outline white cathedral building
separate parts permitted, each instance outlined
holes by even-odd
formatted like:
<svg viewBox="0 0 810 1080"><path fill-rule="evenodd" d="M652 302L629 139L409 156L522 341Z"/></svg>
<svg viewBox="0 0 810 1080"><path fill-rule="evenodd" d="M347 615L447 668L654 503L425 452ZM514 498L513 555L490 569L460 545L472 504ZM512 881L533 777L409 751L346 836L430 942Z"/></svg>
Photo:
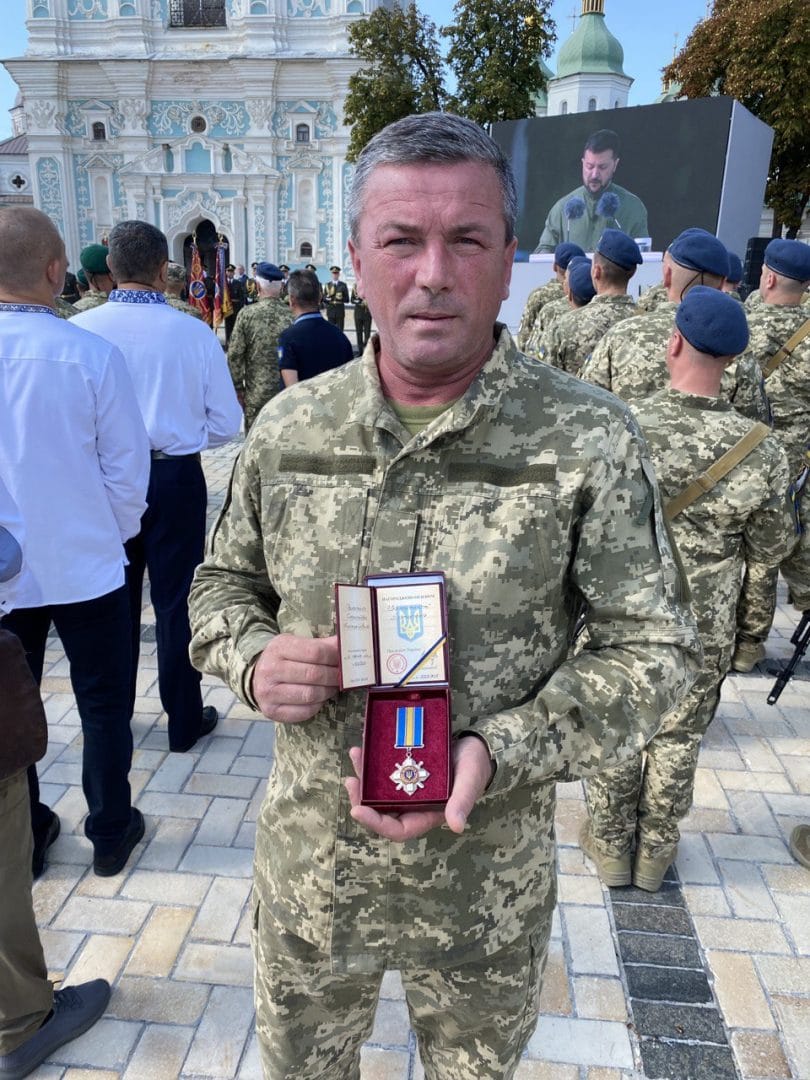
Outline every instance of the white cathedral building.
<svg viewBox="0 0 810 1080"><path fill-rule="evenodd" d="M228 242L231 261L245 263L266 258L286 264L348 265L345 205L353 168L344 160L350 131L342 123L349 78L359 63L348 52L347 25L391 0L27 0L28 48L24 56L3 61L21 90L12 115L15 135L0 146L0 203L32 202L50 216L64 235L72 264L85 245L102 240L116 222L132 217L151 221L167 234L171 258L182 263L194 234L208 261L218 236Z"/></svg>

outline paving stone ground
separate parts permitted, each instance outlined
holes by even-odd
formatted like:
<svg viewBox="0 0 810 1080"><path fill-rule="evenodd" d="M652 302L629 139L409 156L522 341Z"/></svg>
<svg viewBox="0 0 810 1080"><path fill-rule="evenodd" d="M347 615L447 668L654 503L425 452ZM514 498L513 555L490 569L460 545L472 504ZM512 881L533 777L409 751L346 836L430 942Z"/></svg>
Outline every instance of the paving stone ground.
<svg viewBox="0 0 810 1080"><path fill-rule="evenodd" d="M755 1080L810 1077L810 873L793 863L786 842L793 825L810 819L810 691L806 668L773 708L765 703L772 680L762 671L726 680L721 708L702 749L694 807L686 823L675 872L661 895L604 889L576 844L584 809L582 784L560 785L557 819L559 896L538 1024L518 1073L520 1080L670 1080L733 1077ZM43 684L51 741L40 770L43 795L62 818L62 832L33 894L49 968L57 983L104 976L114 985L108 1013L88 1034L64 1047L35 1074L40 1080L170 1080L175 1077L253 1079L261 1076L253 1022L250 943L250 877L255 824L272 759L273 731L217 681L204 679L205 702L220 709L217 731L187 754L170 754L158 696L152 610L146 605L134 729L133 793L147 820L145 837L122 874L105 880L92 875L90 846L80 829L86 810L80 786L81 730L59 641L50 639ZM363 1080L418 1080L423 1077L398 975L386 974L373 1033L363 1052ZM204 454L212 516L220 506L237 444ZM780 592L780 607L768 650L770 660L787 657L794 615Z"/></svg>

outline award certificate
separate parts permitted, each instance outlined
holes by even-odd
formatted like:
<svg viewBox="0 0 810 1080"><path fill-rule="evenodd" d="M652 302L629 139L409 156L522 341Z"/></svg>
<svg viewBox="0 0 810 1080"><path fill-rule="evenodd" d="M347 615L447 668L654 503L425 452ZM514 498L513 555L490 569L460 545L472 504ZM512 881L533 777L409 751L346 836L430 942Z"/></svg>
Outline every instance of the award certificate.
<svg viewBox="0 0 810 1080"><path fill-rule="evenodd" d="M380 683L406 684L411 679L417 683L447 682L445 639L442 616L442 599L441 586L437 583L421 583L389 586L378 585L374 590L374 597L377 607L377 623L380 675Z"/></svg>

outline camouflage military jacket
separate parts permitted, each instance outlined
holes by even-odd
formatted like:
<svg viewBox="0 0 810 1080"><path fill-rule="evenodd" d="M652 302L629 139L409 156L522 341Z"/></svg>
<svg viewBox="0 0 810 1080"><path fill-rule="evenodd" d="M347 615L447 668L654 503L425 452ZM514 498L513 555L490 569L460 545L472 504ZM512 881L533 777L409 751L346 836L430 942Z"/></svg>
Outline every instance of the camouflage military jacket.
<svg viewBox="0 0 810 1080"><path fill-rule="evenodd" d="M183 313L191 315L196 318L202 320L203 316L200 310L192 305L173 295L165 294L166 303Z"/></svg>
<svg viewBox="0 0 810 1080"><path fill-rule="evenodd" d="M691 589L693 607L704 646L730 654L736 636L736 610L744 562L770 568L778 566L795 544L795 525L789 497L789 470L786 455L774 436L769 436L724 478L673 519L671 523ZM635 413L645 435L664 501L674 498L750 430L751 422L737 413L727 402L667 389L635 403Z"/></svg>
<svg viewBox="0 0 810 1080"><path fill-rule="evenodd" d="M277 352L279 335L294 322L290 309L280 301L270 298L264 298L241 309L236 319L228 348L228 362L235 389L244 394L244 408L247 427L264 404L280 390L280 378Z"/></svg>
<svg viewBox="0 0 810 1080"><path fill-rule="evenodd" d="M556 319L573 310L566 296L561 297L550 301L541 308L536 317L532 328L528 336L524 352L532 356L537 356L544 335L551 327Z"/></svg>
<svg viewBox="0 0 810 1080"><path fill-rule="evenodd" d="M517 336L518 348L524 349L534 325L535 320L539 312L547 303L564 297L562 284L556 277L531 291L526 302Z"/></svg>
<svg viewBox="0 0 810 1080"><path fill-rule="evenodd" d="M532 363L518 353L508 332L499 327L496 350L463 396L412 438L381 395L373 338L361 359L284 391L262 412L235 467L228 501L211 533L206 561L198 570L190 600L194 665L219 675L248 704L254 660L276 633L325 636L334 633L334 582L360 582L367 573L441 568L447 576L454 733L472 729L487 741L497 767L492 784L472 812L462 836L443 828L398 846L354 823L342 779L351 770L347 750L361 742L366 692L343 692L306 724L276 724L276 754L258 827L255 878L259 895L284 925L330 954L336 971L453 964L497 951L549 918L554 902L553 782L588 775L641 748L664 712L690 684L696 636L659 510L657 489L634 421L619 401L553 368ZM566 659L582 604L588 608L589 644L577 657Z"/></svg>
<svg viewBox="0 0 810 1080"><path fill-rule="evenodd" d="M810 440L810 335L808 335L766 380L765 387L772 406L774 430L786 450L795 477L803 466L804 449ZM764 368L771 356L781 348L810 316L810 311L802 305L783 306L763 303L752 309L748 315L750 339L746 356L755 358L760 368ZM806 506L809 498L805 495L804 500Z"/></svg>
<svg viewBox="0 0 810 1080"><path fill-rule="evenodd" d="M77 313L83 311L90 310L107 302L108 294L102 291L94 291L90 290L73 305Z"/></svg>
<svg viewBox="0 0 810 1080"><path fill-rule="evenodd" d="M590 355L593 349L612 325L635 314L635 304L630 296L597 295L582 308L570 310L556 319L550 328L541 338L538 353L540 359L572 374L578 374L583 364Z"/></svg>
<svg viewBox="0 0 810 1080"><path fill-rule="evenodd" d="M641 314L653 311L661 305L668 302L668 292L662 281L644 291L640 296L637 302L637 308L636 313Z"/></svg>
<svg viewBox="0 0 810 1080"><path fill-rule="evenodd" d="M61 318L66 320L79 313L79 309L73 304L65 300L61 297L57 296L54 300L55 313Z"/></svg>
<svg viewBox="0 0 810 1080"><path fill-rule="evenodd" d="M669 386L669 374L666 362L666 348L674 326L675 303L667 300L654 311L630 320L625 320L612 327L596 346L581 370L582 378L608 389L630 403ZM721 388L721 397L732 404L736 410L751 419L771 423L770 409L760 370L750 356L743 355L724 372Z"/></svg>

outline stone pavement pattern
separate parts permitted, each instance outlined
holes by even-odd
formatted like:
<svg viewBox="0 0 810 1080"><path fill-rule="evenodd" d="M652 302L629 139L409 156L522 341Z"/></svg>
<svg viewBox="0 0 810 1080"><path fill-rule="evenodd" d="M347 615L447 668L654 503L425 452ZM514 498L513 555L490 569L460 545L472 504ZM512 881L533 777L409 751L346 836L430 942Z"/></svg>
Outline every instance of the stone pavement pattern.
<svg viewBox="0 0 810 1080"><path fill-rule="evenodd" d="M694 808L685 825L677 867L684 907L671 910L677 890L663 899L624 889L611 900L576 844L585 809L581 784L559 785L558 823L559 897L538 1025L517 1075L522 1080L636 1080L686 1076L807 1079L810 1075L810 873L793 863L785 842L794 824L810 820L810 695L807 681L792 682L775 709L764 702L772 680L758 673L730 678L701 755ZM33 891L49 969L57 983L104 976L114 985L108 1013L91 1031L63 1048L34 1074L41 1080L170 1080L174 1077L253 1079L261 1076L253 1022L250 942L250 875L256 821L272 759L274 731L215 680L204 680L204 702L220 709L217 731L187 754L170 754L157 691L153 615L147 602L134 724L133 794L147 821L145 837L121 875L102 880L91 873L91 847L80 829L86 809L80 785L81 731L58 638L50 638L43 687L51 741L40 771L44 797L62 818L62 834L50 851L48 869ZM363 1080L419 1080L423 1077L398 975L391 971L385 978L374 1030L363 1052ZM727 1040L733 1052L732 1072L679 1072L676 1052L703 1042L712 1055ZM220 508L237 444L204 454L212 515ZM683 1013L668 1012L669 986L689 985L706 963L721 1021L705 989ZM768 649L771 657L787 657L794 616L780 592L780 608Z"/></svg>

